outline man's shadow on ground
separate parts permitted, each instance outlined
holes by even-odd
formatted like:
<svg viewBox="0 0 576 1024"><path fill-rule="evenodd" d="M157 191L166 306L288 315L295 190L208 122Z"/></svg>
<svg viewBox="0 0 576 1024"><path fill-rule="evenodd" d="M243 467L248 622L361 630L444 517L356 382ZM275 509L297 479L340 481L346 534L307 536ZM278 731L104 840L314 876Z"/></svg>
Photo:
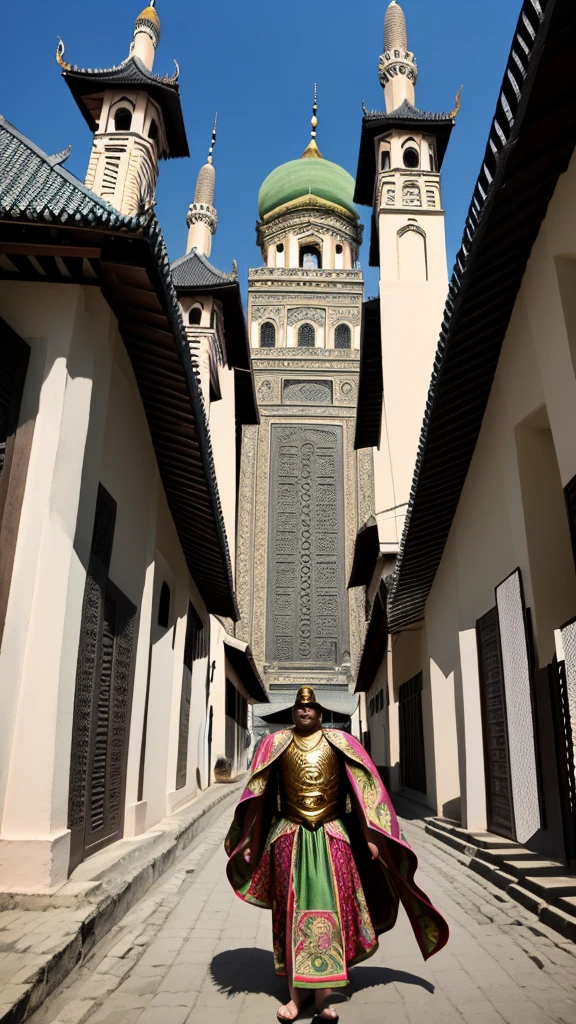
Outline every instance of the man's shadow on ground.
<svg viewBox="0 0 576 1024"><path fill-rule="evenodd" d="M273 956L272 952L258 948L239 948L222 952L214 957L210 966L211 976L220 991L231 997L238 994L266 994L278 999L280 1003L285 1002L287 997L286 981L275 974ZM435 986L427 980L411 973L377 966L359 966L351 969L350 976L351 985L340 994L335 992L332 1002L345 1001L358 992L369 988L384 986L393 982L419 986L433 994Z"/></svg>

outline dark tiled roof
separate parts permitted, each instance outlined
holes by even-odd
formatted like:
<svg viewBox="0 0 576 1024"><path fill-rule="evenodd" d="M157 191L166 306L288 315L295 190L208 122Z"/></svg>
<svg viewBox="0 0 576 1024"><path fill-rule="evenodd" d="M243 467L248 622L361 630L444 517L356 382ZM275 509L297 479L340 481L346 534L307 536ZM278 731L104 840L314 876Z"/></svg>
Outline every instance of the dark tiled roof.
<svg viewBox="0 0 576 1024"><path fill-rule="evenodd" d="M476 184L450 286L425 413L405 527L389 605L390 630L398 631L421 619L449 534L479 434L504 339L530 254L561 173L565 172L576 146L576 6L573 0L524 0L488 141L482 169Z"/></svg>
<svg viewBox="0 0 576 1024"><path fill-rule="evenodd" d="M355 438L355 449L373 447L378 448L380 444L383 391L380 302L377 297L365 301L363 308L360 353L360 366Z"/></svg>
<svg viewBox="0 0 576 1024"><path fill-rule="evenodd" d="M353 564L348 584L349 589L361 586L368 586L372 580L380 550L377 521L372 515L367 522L361 526L356 535Z"/></svg>
<svg viewBox="0 0 576 1024"><path fill-rule="evenodd" d="M172 276L176 289L195 289L202 288L207 289L239 282L237 272L227 273L221 271L211 264L206 256L194 248L192 250L172 263Z"/></svg>
<svg viewBox="0 0 576 1024"><path fill-rule="evenodd" d="M58 236L48 232L49 226L67 235L62 251L73 256L76 239L89 237L96 284L101 281L133 365L150 430L166 495L191 574L210 612L238 618L229 551L219 497L207 418L196 370L191 361L188 343L170 270L170 263L161 230L152 213L141 218L124 216L88 190L61 166L52 166L51 159L0 116L0 251L17 230L26 240L19 251L58 249ZM27 264L29 274L36 274L26 256L12 256L16 270Z"/></svg>
<svg viewBox="0 0 576 1024"><path fill-rule="evenodd" d="M62 74L92 132L96 132L98 114L102 104L102 93L106 88L139 90L146 91L158 104L162 111L171 157L185 157L190 156L182 112L177 77L161 76L150 72L138 57L133 56L118 66L108 69L83 69L61 63L64 69Z"/></svg>
<svg viewBox="0 0 576 1024"><path fill-rule="evenodd" d="M395 110L387 114L387 113L374 110L370 111L363 104L364 120L368 123L374 120L380 122L384 120L392 122L411 120L422 122L444 122L453 123L454 119L454 115L450 113L441 113L425 112L415 107L404 100L402 104Z"/></svg>
<svg viewBox="0 0 576 1024"><path fill-rule="evenodd" d="M4 118L0 115L0 166L2 170L0 177L0 217L19 219L24 217L28 220L87 226L105 226L117 229L124 227L135 231L138 226L138 218L126 217L86 188L82 183L29 140Z"/></svg>
<svg viewBox="0 0 576 1024"><path fill-rule="evenodd" d="M254 660L251 649L248 645L243 649L237 647L235 642L225 636L224 641L226 657L238 675L246 690L254 702L260 702L259 706L268 701L267 692Z"/></svg>

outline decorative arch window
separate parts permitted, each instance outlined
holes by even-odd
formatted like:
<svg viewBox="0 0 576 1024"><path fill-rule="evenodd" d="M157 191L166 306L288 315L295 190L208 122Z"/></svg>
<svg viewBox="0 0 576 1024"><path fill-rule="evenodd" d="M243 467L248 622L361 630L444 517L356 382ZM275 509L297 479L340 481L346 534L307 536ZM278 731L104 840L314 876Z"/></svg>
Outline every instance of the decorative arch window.
<svg viewBox="0 0 576 1024"><path fill-rule="evenodd" d="M260 348L273 348L276 344L276 328L273 322L267 321L260 326Z"/></svg>
<svg viewBox="0 0 576 1024"><path fill-rule="evenodd" d="M334 337L334 345L336 349L351 349L351 327L347 324L343 323L336 326Z"/></svg>
<svg viewBox="0 0 576 1024"><path fill-rule="evenodd" d="M158 125L155 119L152 119L148 133L148 137L155 142L158 138L159 130Z"/></svg>
<svg viewBox="0 0 576 1024"><path fill-rule="evenodd" d="M118 131L131 131L132 113L128 108L122 107L115 112L114 118L115 130Z"/></svg>
<svg viewBox="0 0 576 1024"><path fill-rule="evenodd" d="M201 305L196 305L191 308L189 314L188 321L190 326L196 326L200 325L202 316L203 308Z"/></svg>
<svg viewBox="0 0 576 1024"><path fill-rule="evenodd" d="M298 328L298 347L315 347L315 329L311 324L305 323Z"/></svg>
<svg viewBox="0 0 576 1024"><path fill-rule="evenodd" d="M316 245L305 245L300 248L299 259L299 266L305 269L322 269L322 256L320 248Z"/></svg>
<svg viewBox="0 0 576 1024"><path fill-rule="evenodd" d="M414 145L407 145L403 152L403 160L405 168L414 169L420 168L420 156L419 152Z"/></svg>

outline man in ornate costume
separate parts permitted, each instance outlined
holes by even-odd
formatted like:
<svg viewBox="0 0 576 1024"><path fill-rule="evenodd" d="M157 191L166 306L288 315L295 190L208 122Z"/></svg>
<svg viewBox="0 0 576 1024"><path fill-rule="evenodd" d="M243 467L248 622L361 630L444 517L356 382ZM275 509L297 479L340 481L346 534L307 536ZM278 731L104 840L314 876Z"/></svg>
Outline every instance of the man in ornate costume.
<svg viewBox="0 0 576 1024"><path fill-rule="evenodd" d="M338 1020L337 1012L327 1003L333 989L348 985L348 968L370 957L378 947L378 935L394 927L401 899L425 960L442 948L448 940L448 925L414 881L417 857L401 836L395 812L371 758L356 740L340 730L322 728L321 708L311 687L300 687L293 710L294 727L265 737L257 750L248 784L241 798L225 844L229 858L227 875L237 895L248 903L273 910L274 959L277 973L288 978L291 1001L277 1011L279 1021L296 1020L308 990L313 990L318 1020Z"/></svg>

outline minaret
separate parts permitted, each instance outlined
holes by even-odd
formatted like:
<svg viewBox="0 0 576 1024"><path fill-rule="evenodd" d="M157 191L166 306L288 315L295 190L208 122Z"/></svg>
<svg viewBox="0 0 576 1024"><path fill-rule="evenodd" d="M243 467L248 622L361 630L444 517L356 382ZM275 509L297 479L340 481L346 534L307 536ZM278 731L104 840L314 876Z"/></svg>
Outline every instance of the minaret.
<svg viewBox="0 0 576 1024"><path fill-rule="evenodd" d="M141 215L153 207L160 159L189 155L177 83L178 75L161 77L152 73L156 50L160 37L160 24L154 0L136 17L129 56L117 66L103 70L81 69L64 61L64 44L60 41L56 56L64 77L86 120L94 132L93 145L85 181L87 187L108 201L124 215Z"/></svg>
<svg viewBox="0 0 576 1024"><path fill-rule="evenodd" d="M416 58L408 48L406 21L402 8L393 0L386 9L384 24L385 51L379 59L379 78L384 90L386 112L365 111L355 201L373 206L373 230L369 261L380 268L380 301L383 393L382 430L379 449L374 448L376 511L400 507L398 515L384 515L378 521L381 552L391 554L397 552L403 525L403 512L409 498L425 404L448 286L445 232L440 169L457 110L449 114L428 113L415 107Z"/></svg>
<svg viewBox="0 0 576 1024"><path fill-rule="evenodd" d="M217 228L217 212L214 206L215 184L215 169L213 163L213 151L216 141L217 116L216 114L207 160L200 170L198 175L193 202L189 208L187 216L187 224L189 228L187 247L187 253L195 248L206 257L210 257L213 236Z"/></svg>
<svg viewBox="0 0 576 1024"><path fill-rule="evenodd" d="M384 54L380 57L379 72L380 81L384 90L386 112L390 113L398 109L404 101L413 106L415 102L415 87L418 73L415 55L408 50L407 31L404 13L396 0L392 0L385 14L384 27Z"/></svg>
<svg viewBox="0 0 576 1024"><path fill-rule="evenodd" d="M135 21L134 30L134 37L131 50L131 55L140 59L147 69L151 71L154 63L155 53L160 37L160 22L155 8L156 0L151 0L150 5L144 9Z"/></svg>

